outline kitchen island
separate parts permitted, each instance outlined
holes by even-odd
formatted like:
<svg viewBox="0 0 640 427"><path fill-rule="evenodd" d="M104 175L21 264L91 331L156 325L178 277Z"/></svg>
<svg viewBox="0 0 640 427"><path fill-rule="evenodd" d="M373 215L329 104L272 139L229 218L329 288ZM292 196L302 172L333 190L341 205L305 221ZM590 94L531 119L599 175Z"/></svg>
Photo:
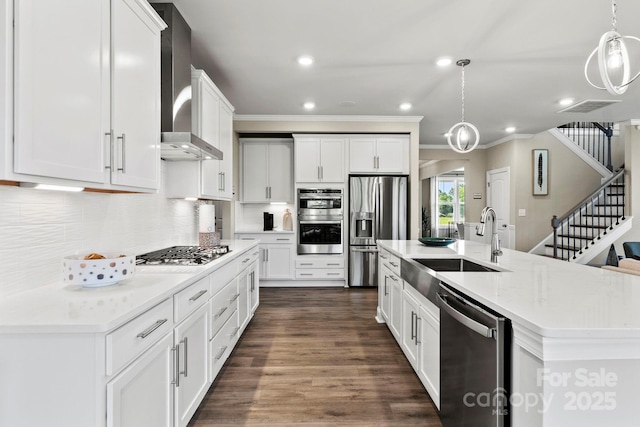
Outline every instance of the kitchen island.
<svg viewBox="0 0 640 427"><path fill-rule="evenodd" d="M0 302L0 384L0 426L79 426L183 426L187 424L249 322L258 304L258 250L256 241L228 241L230 252L202 266L137 266L134 276L115 285L98 288L85 288L60 282L4 298Z"/></svg>
<svg viewBox="0 0 640 427"><path fill-rule="evenodd" d="M496 264L490 262L490 245L462 240L445 247L427 247L416 241L378 241L380 249L398 258L462 258L494 268L498 272L465 272L437 271L436 278L465 295L510 319L513 331L511 354L511 420L514 427L597 426L607 425L624 426L638 426L635 407L640 397L640 307L640 277L625 274L505 249ZM386 313L381 299L377 317L380 321L403 316ZM411 287L404 282L404 292Z"/></svg>

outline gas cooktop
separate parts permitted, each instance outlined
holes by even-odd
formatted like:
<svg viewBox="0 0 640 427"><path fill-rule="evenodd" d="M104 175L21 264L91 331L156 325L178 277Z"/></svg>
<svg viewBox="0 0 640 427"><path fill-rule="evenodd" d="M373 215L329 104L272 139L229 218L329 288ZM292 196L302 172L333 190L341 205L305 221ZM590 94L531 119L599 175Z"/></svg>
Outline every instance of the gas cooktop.
<svg viewBox="0 0 640 427"><path fill-rule="evenodd" d="M206 264L232 251L226 245L211 247L189 246L175 246L143 254L136 256L136 265L172 265L195 266Z"/></svg>

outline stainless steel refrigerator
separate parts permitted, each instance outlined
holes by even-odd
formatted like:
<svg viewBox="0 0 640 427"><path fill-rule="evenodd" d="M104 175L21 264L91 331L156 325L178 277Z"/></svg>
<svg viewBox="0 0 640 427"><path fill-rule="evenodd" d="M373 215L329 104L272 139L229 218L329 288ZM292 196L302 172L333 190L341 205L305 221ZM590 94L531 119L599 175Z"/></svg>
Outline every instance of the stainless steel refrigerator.
<svg viewBox="0 0 640 427"><path fill-rule="evenodd" d="M372 176L350 175L349 183L349 286L377 286L378 275L377 266L377 240L406 240L407 236L408 224L407 200L408 196L408 176Z"/></svg>

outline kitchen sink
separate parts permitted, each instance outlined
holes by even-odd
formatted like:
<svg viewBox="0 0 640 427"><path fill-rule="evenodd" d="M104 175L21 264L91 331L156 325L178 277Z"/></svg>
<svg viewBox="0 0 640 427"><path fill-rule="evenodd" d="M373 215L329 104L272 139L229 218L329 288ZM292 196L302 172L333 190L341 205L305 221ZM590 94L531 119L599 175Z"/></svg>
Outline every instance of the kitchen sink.
<svg viewBox="0 0 640 427"><path fill-rule="evenodd" d="M439 281L436 277L436 272L440 271L481 272L499 272L499 270L476 263L465 259L459 258L423 259L401 259L401 277L408 283L422 294L429 300L438 306L437 293L439 286Z"/></svg>
<svg viewBox="0 0 640 427"><path fill-rule="evenodd" d="M494 272L501 271L465 259L455 258L447 258L445 259L411 259L414 261L422 265L435 271L446 271L479 272Z"/></svg>

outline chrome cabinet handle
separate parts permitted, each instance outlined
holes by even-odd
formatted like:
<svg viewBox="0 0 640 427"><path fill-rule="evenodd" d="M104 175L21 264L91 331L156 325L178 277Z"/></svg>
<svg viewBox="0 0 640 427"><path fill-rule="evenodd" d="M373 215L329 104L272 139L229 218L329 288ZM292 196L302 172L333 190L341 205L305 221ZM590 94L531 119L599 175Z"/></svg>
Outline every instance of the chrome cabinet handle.
<svg viewBox="0 0 640 427"><path fill-rule="evenodd" d="M391 261L388 262L394 267L398 267L398 264Z"/></svg>
<svg viewBox="0 0 640 427"><path fill-rule="evenodd" d="M269 187L267 187L269 186L265 187L265 198L268 199L269 199Z"/></svg>
<svg viewBox="0 0 640 427"><path fill-rule="evenodd" d="M188 299L191 301L195 301L208 292L206 291L208 290L202 290L190 298Z"/></svg>
<svg viewBox="0 0 640 427"><path fill-rule="evenodd" d="M228 301L232 302L236 301L239 298L240 294L241 293L238 293L236 294Z"/></svg>
<svg viewBox="0 0 640 427"><path fill-rule="evenodd" d="M268 262L269 262L269 249L265 249L265 261Z"/></svg>
<svg viewBox="0 0 640 427"><path fill-rule="evenodd" d="M326 274L329 276L333 275L338 276L342 274L343 273L334 272L336 273L330 272Z"/></svg>
<svg viewBox="0 0 640 427"><path fill-rule="evenodd" d="M300 263L301 266L311 266L314 264L312 263Z"/></svg>
<svg viewBox="0 0 640 427"><path fill-rule="evenodd" d="M126 173L125 167L126 157L126 151L125 153L126 147L126 137L125 133L122 133L122 135L116 138L122 141L121 148L121 167L116 170L123 172L121 173Z"/></svg>
<svg viewBox="0 0 640 427"><path fill-rule="evenodd" d="M224 354L227 348L227 346L226 346L222 348L219 353L215 356L215 360L220 360Z"/></svg>
<svg viewBox="0 0 640 427"><path fill-rule="evenodd" d="M236 335L240 329L239 327L236 327L232 333L229 335L232 337Z"/></svg>
<svg viewBox="0 0 640 427"><path fill-rule="evenodd" d="M181 342L185 343L184 344L184 370L182 373L186 379L187 375L188 377L188 339L186 336Z"/></svg>
<svg viewBox="0 0 640 427"><path fill-rule="evenodd" d="M105 169L110 169L112 168L113 160L113 130L111 129L110 131L105 133L104 135L109 137L108 143L109 151L107 162L107 165L105 165Z"/></svg>
<svg viewBox="0 0 640 427"><path fill-rule="evenodd" d="M143 331L137 334L137 338L139 338L143 339L150 335L152 333L165 323L166 323L168 319L164 318L166 319L160 319Z"/></svg>
<svg viewBox="0 0 640 427"><path fill-rule="evenodd" d="M276 238L277 241L290 241L290 239L288 238Z"/></svg>
<svg viewBox="0 0 640 427"><path fill-rule="evenodd" d="M398 279L394 276L390 276L388 277L394 281L394 282L398 282Z"/></svg>
<svg viewBox="0 0 640 427"><path fill-rule="evenodd" d="M320 166L318 166L317 169L317 175L319 181L321 178Z"/></svg>
<svg viewBox="0 0 640 427"><path fill-rule="evenodd" d="M416 313L415 322L416 323L415 330L415 344L416 346L421 343L420 342L418 338L419 336L419 324L420 318Z"/></svg>
<svg viewBox="0 0 640 427"><path fill-rule="evenodd" d="M223 308L214 316L214 319L216 319L220 317L228 308L228 306Z"/></svg>
<svg viewBox="0 0 640 427"><path fill-rule="evenodd" d="M251 258L247 258L242 261L243 264L249 261L250 259Z"/></svg>
<svg viewBox="0 0 640 427"><path fill-rule="evenodd" d="M328 263L327 266L340 266L340 263Z"/></svg>
<svg viewBox="0 0 640 427"><path fill-rule="evenodd" d="M300 276L313 276L313 274L311 273L300 273Z"/></svg>
<svg viewBox="0 0 640 427"><path fill-rule="evenodd" d="M323 166L320 166L320 175L321 173L320 179L323 180L324 176L323 170Z"/></svg>
<svg viewBox="0 0 640 427"><path fill-rule="evenodd" d="M174 363L175 361L174 369L176 374L174 383L177 389L180 385L180 353L179 355L180 348L179 350L180 345L178 344L174 347L175 351L175 356Z"/></svg>
<svg viewBox="0 0 640 427"><path fill-rule="evenodd" d="M412 311L411 314L412 317L411 322L411 340L415 340L415 335L414 331L415 327L414 316L415 318L415 312Z"/></svg>
<svg viewBox="0 0 640 427"><path fill-rule="evenodd" d="M384 278L384 296L387 296L388 294L387 286L387 282L388 276L385 275Z"/></svg>

